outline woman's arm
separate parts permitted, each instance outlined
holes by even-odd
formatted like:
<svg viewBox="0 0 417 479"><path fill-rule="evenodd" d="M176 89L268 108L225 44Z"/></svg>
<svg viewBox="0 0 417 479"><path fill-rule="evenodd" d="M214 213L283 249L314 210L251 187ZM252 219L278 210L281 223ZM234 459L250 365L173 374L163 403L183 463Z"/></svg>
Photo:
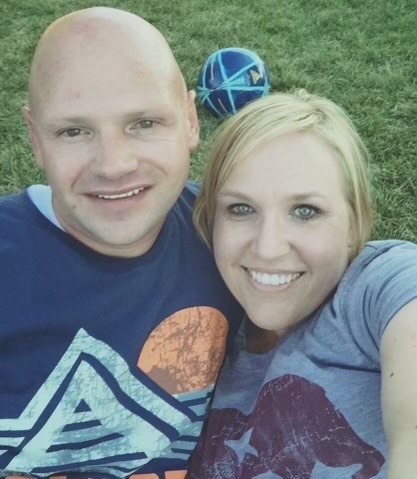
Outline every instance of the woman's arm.
<svg viewBox="0 0 417 479"><path fill-rule="evenodd" d="M382 395L382 408L384 425L389 445L388 479L417 479L417 299L415 299L401 309L390 322L383 335L381 347Z"/></svg>

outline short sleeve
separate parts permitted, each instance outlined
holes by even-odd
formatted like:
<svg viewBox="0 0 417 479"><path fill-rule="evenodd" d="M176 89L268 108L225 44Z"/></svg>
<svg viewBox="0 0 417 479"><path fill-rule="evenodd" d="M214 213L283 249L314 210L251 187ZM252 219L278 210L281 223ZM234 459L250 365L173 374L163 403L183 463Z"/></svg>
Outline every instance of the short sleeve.
<svg viewBox="0 0 417 479"><path fill-rule="evenodd" d="M367 244L360 256L354 261L348 270L341 284L343 291L341 300L344 319L348 322L354 336L360 341L366 341L366 335L371 336L373 344L379 349L380 342L384 331L391 320L401 308L417 297L417 245L410 242L400 241L375 241Z"/></svg>

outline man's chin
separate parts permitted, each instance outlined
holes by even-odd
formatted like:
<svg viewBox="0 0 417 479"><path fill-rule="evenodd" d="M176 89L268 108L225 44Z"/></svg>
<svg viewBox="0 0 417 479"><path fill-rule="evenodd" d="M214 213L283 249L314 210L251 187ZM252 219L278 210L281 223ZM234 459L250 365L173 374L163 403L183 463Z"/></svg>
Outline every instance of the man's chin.
<svg viewBox="0 0 417 479"><path fill-rule="evenodd" d="M76 239L92 249L104 255L122 257L134 257L143 255L151 249L157 238L161 227L149 233L135 232L130 233L124 229L122 225L117 226L115 225L112 232L98 232L93 235L73 235Z"/></svg>

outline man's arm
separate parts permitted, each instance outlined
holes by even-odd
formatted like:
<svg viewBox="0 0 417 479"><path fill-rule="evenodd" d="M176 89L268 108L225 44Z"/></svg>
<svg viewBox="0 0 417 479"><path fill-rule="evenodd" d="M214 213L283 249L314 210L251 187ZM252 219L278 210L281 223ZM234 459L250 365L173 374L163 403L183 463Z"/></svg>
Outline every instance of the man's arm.
<svg viewBox="0 0 417 479"><path fill-rule="evenodd" d="M389 446L388 479L417 479L417 300L416 298L400 310L391 321L383 335L381 347L382 395L382 408L384 424Z"/></svg>

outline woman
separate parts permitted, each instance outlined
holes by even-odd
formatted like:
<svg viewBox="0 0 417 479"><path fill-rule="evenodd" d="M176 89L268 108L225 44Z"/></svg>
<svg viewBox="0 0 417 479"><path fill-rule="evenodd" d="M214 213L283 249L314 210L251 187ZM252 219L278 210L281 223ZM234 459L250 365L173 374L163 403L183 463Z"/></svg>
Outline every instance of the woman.
<svg viewBox="0 0 417 479"><path fill-rule="evenodd" d="M367 174L367 155L365 147L345 113L331 101L301 92L294 94L275 94L250 104L227 122L218 137L195 214L196 224L202 236L213 249L218 267L230 289L246 310L248 319L243 325L231 356L226 361L217 387L212 409L203 435L191 460L188 477L195 479L239 478L328 479L367 478L417 479L417 245L403 241L377 241L366 243L371 231L372 212Z"/></svg>

